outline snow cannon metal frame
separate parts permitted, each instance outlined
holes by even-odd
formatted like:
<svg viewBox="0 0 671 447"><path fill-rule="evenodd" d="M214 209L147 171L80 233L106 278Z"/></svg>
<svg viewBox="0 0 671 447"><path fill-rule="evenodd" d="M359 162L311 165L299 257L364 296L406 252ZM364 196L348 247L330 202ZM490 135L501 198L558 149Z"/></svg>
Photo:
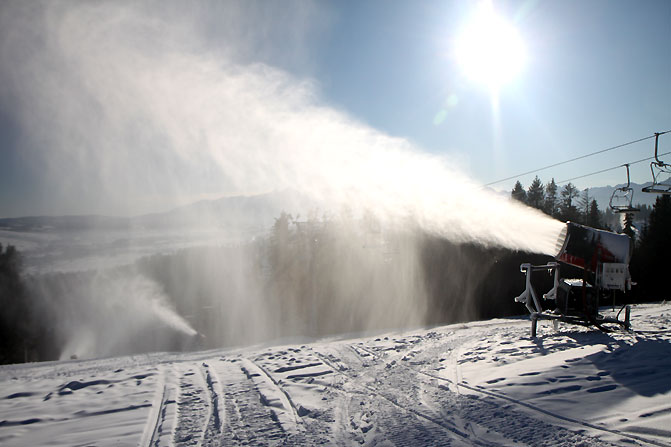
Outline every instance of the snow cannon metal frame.
<svg viewBox="0 0 671 447"><path fill-rule="evenodd" d="M604 325L615 324L626 330L630 330L630 306L625 304L615 318L605 317L599 314L599 296L603 290L631 290L631 281L628 268L632 248L630 238L626 235L600 230L570 222L569 221L557 240L558 253L555 257L556 261L543 265L521 264L520 271L526 275L526 286L524 292L515 298L516 302L524 303L529 311L531 320L531 337L536 337L538 320L552 320L556 331L559 322L588 326L594 326L604 331L610 330ZM545 271L554 275L553 286L548 292L542 295L543 300L554 301L554 310L545 310L532 284L532 274L539 271ZM583 278L579 279L564 278L561 273L562 265L578 267L583 270ZM619 314L625 309L624 320L619 320Z"/></svg>

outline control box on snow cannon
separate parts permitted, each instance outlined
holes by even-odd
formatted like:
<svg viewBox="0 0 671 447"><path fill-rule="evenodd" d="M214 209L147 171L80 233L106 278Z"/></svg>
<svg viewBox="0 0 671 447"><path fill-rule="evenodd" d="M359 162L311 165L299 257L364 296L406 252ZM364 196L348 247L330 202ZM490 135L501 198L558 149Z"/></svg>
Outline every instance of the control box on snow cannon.
<svg viewBox="0 0 671 447"><path fill-rule="evenodd" d="M626 309L624 322L616 318L606 318L599 314L599 298L603 290L629 290L631 285L628 267L631 256L632 246L629 236L573 223L568 221L558 238L556 261L542 265L521 264L520 269L526 276L526 289L514 300L525 304L530 313L532 322L532 338L536 335L537 321L541 319L552 320L556 328L559 321L588 326L593 325L605 331L604 324L613 323L629 329L629 306L622 306ZM554 274L554 284L551 290L542 295L542 299L551 301L550 310L544 310L540 300L534 289L531 279L533 271L544 271ZM565 278L561 274L561 265L577 267L583 270L582 278L576 279Z"/></svg>

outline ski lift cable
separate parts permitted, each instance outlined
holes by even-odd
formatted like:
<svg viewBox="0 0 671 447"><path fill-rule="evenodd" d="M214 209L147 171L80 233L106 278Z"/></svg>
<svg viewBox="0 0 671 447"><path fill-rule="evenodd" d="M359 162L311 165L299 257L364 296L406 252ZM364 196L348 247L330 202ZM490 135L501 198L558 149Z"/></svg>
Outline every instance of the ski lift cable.
<svg viewBox="0 0 671 447"><path fill-rule="evenodd" d="M570 182L579 179L599 174L620 168L627 165L631 165L655 159L654 155L653 157L649 157L631 162L608 168L579 176L564 180L556 182L557 184L561 184ZM658 156L662 156L671 154L671 151L660 154Z"/></svg>
<svg viewBox="0 0 671 447"><path fill-rule="evenodd" d="M649 136L625 143L607 148L587 154L564 161L556 163L515 175L486 184L482 186L490 186L505 181L510 180L551 168L579 160L610 151L647 140L653 138L657 135L663 135L671 132L671 130L667 130L667 131L655 133ZM611 168L600 172L604 172L616 168ZM649 158L645 160L652 159Z"/></svg>

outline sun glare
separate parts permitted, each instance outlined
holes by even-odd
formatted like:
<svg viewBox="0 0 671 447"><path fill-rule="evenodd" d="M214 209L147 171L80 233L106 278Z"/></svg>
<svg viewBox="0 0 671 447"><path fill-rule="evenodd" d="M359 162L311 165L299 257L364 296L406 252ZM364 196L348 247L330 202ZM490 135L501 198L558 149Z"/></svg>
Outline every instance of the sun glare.
<svg viewBox="0 0 671 447"><path fill-rule="evenodd" d="M520 35L515 27L496 14L490 3L484 3L477 11L456 40L456 58L461 69L467 78L473 81L487 86L494 90L498 90L501 86L511 81L520 73L524 66L526 58L524 44Z"/></svg>

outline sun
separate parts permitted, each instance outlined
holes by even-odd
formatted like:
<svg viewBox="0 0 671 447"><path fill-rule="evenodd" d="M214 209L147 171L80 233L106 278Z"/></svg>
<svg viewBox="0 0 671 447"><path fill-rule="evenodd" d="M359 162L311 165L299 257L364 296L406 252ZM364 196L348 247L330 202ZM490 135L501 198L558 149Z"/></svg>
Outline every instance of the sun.
<svg viewBox="0 0 671 447"><path fill-rule="evenodd" d="M491 3L482 3L457 38L455 51L458 64L465 76L472 81L487 86L493 90L497 90L502 86L516 78L525 66L526 60L525 45L517 29L495 13Z"/></svg>

